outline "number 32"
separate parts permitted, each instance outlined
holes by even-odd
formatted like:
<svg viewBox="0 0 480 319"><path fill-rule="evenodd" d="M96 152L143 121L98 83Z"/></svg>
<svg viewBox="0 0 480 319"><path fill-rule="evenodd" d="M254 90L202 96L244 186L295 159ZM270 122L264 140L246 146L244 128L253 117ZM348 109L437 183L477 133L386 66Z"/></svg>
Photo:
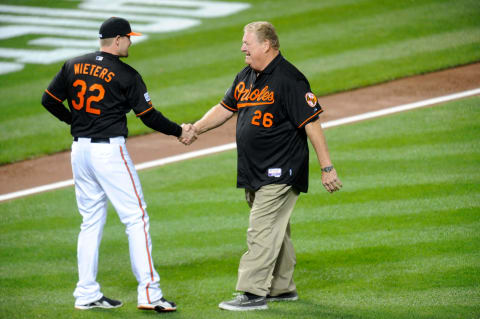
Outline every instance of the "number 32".
<svg viewBox="0 0 480 319"><path fill-rule="evenodd" d="M98 115L102 112L100 111L102 110L91 107L91 102L97 102L101 101L104 97L105 91L104 87L100 84L93 84L88 88L89 92L98 91L98 94L89 96L86 101L86 112ZM73 107L77 110L81 110L84 105L85 95L87 88L86 82L80 79L78 79L73 83L73 87L80 86L80 90L77 94L78 102L72 99L72 103Z"/></svg>

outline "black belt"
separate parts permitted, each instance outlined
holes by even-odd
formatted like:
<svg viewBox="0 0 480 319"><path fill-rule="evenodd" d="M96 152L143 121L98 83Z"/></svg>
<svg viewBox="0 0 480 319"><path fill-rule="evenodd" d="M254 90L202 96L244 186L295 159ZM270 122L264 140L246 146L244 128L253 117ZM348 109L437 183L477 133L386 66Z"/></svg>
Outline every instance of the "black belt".
<svg viewBox="0 0 480 319"><path fill-rule="evenodd" d="M96 137L90 139L91 144L92 143L110 143L110 138L94 138ZM74 141L78 141L79 137L74 137Z"/></svg>

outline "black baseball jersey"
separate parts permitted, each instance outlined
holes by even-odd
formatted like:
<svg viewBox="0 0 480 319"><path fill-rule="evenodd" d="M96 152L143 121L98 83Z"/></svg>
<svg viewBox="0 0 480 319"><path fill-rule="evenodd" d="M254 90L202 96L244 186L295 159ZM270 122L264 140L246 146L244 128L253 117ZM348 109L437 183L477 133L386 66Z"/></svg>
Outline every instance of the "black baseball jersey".
<svg viewBox="0 0 480 319"><path fill-rule="evenodd" d="M98 137L105 138L117 136L127 137L128 133L126 114L132 109L139 116L148 113L153 113L153 107L144 82L138 72L133 68L120 60L118 56L99 51L67 60L46 91L49 96L59 102L67 99L71 114L71 135L78 137ZM179 128L175 123L167 123L172 125L175 135L179 136L178 132ZM55 114L50 106L49 111ZM59 118L68 122L57 114ZM57 106L56 113L60 111Z"/></svg>
<svg viewBox="0 0 480 319"><path fill-rule="evenodd" d="M308 173L309 155L306 131L303 127L310 122L317 119L322 110L315 95L311 91L309 83L305 76L279 53L277 57L259 74L248 66L238 73L231 87L226 93L221 103L224 108L238 113L236 135L238 158L238 166L237 187L258 190L261 186L269 184L290 184L303 193L308 191Z"/></svg>

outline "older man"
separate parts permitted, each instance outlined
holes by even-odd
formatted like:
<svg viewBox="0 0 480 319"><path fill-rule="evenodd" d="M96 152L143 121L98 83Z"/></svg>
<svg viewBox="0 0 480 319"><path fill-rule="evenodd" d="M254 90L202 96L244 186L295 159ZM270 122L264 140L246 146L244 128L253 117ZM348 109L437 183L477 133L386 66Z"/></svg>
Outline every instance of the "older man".
<svg viewBox="0 0 480 319"><path fill-rule="evenodd" d="M245 55L246 67L238 73L232 85L220 103L211 108L194 126L198 135L219 126L231 118L234 113L238 113L236 137L238 156L238 166L237 187L245 189L246 199L251 209L247 236L248 250L241 258L238 273L237 290L243 292L234 299L218 304L221 309L240 311L246 310L267 309L267 301L278 301L297 300L298 296L293 278L293 274L296 261L294 250L290 236L290 217L300 192L307 192L309 159L307 135L315 149L322 172L322 182L327 191L334 192L340 189L342 185L332 164L318 116L322 109L305 76L283 57L279 50L279 40L273 25L267 22L254 22L245 26L241 50Z"/></svg>

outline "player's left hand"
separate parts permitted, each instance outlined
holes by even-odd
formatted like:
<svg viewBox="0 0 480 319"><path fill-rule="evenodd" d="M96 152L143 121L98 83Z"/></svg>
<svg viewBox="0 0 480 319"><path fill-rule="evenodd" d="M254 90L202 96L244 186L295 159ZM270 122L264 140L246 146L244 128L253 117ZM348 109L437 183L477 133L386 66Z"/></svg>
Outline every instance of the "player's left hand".
<svg viewBox="0 0 480 319"><path fill-rule="evenodd" d="M322 183L325 188L328 192L332 193L339 190L343 186L341 182L338 178L336 170L334 168L329 172L322 172Z"/></svg>

